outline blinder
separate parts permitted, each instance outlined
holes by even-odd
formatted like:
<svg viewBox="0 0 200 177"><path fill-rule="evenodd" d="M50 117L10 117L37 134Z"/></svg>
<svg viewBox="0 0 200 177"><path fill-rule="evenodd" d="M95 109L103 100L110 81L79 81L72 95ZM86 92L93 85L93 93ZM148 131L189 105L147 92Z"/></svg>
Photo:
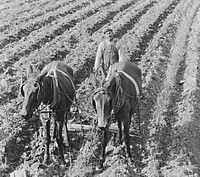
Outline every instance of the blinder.
<svg viewBox="0 0 200 177"><path fill-rule="evenodd" d="M100 92L103 94L104 93L106 93L105 88L101 87L99 88L95 91L93 95L92 104L95 110L95 112L97 112L96 105L94 98L94 96Z"/></svg>
<svg viewBox="0 0 200 177"><path fill-rule="evenodd" d="M96 106L94 98L92 100L92 104L95 110L96 113L97 111Z"/></svg>
<svg viewBox="0 0 200 177"><path fill-rule="evenodd" d="M94 98L95 95L99 93L102 94L106 95L104 94L111 95L111 93L109 93L107 89L103 87L98 88L96 91L95 91L93 95L92 104L95 110L95 112L97 112L96 105Z"/></svg>
<svg viewBox="0 0 200 177"><path fill-rule="evenodd" d="M40 95L42 94L40 89L41 89L40 83L37 81L34 83L34 87L38 87L37 88L35 91L38 89L37 98L38 102L40 99ZM20 89L21 94L24 98L25 97L24 88L25 84L26 84L29 82L27 81L23 83Z"/></svg>
<svg viewBox="0 0 200 177"><path fill-rule="evenodd" d="M24 90L23 89L24 83L20 88L21 95L24 97Z"/></svg>
<svg viewBox="0 0 200 177"><path fill-rule="evenodd" d="M25 97L23 88L24 86L27 82L27 81L23 83L20 88L21 95L24 97L24 95Z"/></svg>

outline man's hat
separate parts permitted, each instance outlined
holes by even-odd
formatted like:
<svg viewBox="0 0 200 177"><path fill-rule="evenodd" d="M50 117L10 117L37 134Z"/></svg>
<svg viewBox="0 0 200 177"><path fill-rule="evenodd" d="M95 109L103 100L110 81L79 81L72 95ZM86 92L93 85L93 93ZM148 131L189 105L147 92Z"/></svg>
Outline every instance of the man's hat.
<svg viewBox="0 0 200 177"><path fill-rule="evenodd" d="M103 32L105 35L105 33L110 31L113 32L113 29L109 28L105 28Z"/></svg>

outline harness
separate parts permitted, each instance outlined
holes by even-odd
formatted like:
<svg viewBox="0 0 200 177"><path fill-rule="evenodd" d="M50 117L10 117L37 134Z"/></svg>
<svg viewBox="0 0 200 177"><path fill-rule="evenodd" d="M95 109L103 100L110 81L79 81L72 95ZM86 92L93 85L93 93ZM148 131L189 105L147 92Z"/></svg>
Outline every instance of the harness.
<svg viewBox="0 0 200 177"><path fill-rule="evenodd" d="M69 76L70 75L68 75L64 72L61 70L57 68L56 70L58 71L67 77L70 81L75 92L75 86L72 80Z"/></svg>
<svg viewBox="0 0 200 177"><path fill-rule="evenodd" d="M117 71L123 74L129 79L131 80L131 81L134 85L136 90L137 96L140 96L141 95L139 87L135 79L125 72L123 71Z"/></svg>
<svg viewBox="0 0 200 177"><path fill-rule="evenodd" d="M131 81L134 85L136 89L137 96L134 96L130 95L125 91L124 90L121 83L121 79L119 76L117 79L117 88L118 86L116 96L114 98L112 102L113 109L116 114L121 108L124 105L125 101L125 97L127 97L131 99L138 99L140 94L139 86L138 85L134 78L133 78L125 72L123 71L118 71L117 75L119 73L121 73L125 75L125 77L126 77L131 80ZM94 95L100 92L100 93L105 94L108 92L106 88L102 86L103 87L99 87L95 92Z"/></svg>
<svg viewBox="0 0 200 177"><path fill-rule="evenodd" d="M50 106L51 107L56 106L59 98L58 97L58 93L65 95L70 101L71 102L73 103L73 101L69 96L67 93L60 92L58 89L59 88L58 83L58 78L56 72L57 71L61 73L69 79L75 93L75 87L73 82L69 75L64 72L61 70L57 68L53 73L46 75L52 78L51 87L51 89L53 92L50 97L46 107ZM41 91L43 95L44 93L44 89L42 89L42 86L40 82L39 84L39 88L38 95L40 94L40 90ZM57 108L54 110L59 111L67 110L70 107L68 107L63 109L57 110ZM43 111L40 113L45 113L52 112L54 111ZM53 99L51 103L50 100L52 99ZM44 109L46 108L41 108Z"/></svg>
<svg viewBox="0 0 200 177"><path fill-rule="evenodd" d="M112 101L112 107L111 114L109 116L108 120L109 124L111 123L110 120L113 116L113 119L115 119L115 116L120 109L125 105L127 97L129 99L135 99L137 105L136 113L138 121L138 125L140 134L141 136L142 134L140 119L140 97L139 97L141 92L137 83L136 80L126 73L127 72L122 71L118 71L118 73L121 73L126 77L134 84L136 91L136 96L133 96L129 94L125 91L124 90L121 83L121 79L120 77L116 78L118 79L117 87L117 92L113 100ZM98 93L105 94L108 92L105 87L99 87L94 93L94 95ZM130 109L127 107L126 107L126 109ZM128 105L126 106L131 106L132 105Z"/></svg>

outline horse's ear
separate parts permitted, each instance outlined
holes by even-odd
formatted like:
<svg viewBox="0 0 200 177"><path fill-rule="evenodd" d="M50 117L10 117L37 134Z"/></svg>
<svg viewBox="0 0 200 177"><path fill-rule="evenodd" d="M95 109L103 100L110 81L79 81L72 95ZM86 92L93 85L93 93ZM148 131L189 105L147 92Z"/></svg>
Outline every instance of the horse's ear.
<svg viewBox="0 0 200 177"><path fill-rule="evenodd" d="M23 77L22 72L21 70L20 81L21 79L20 84L20 88L19 93L23 96L24 96L23 85L24 85L23 82Z"/></svg>
<svg viewBox="0 0 200 177"><path fill-rule="evenodd" d="M28 64L27 62L26 67L27 81L29 78L33 78L34 74L33 66L29 63Z"/></svg>
<svg viewBox="0 0 200 177"><path fill-rule="evenodd" d="M24 85L23 74L23 70L26 68L22 67L18 70L20 70L20 84L18 98L20 95L20 93L23 97L24 95L23 87Z"/></svg>
<svg viewBox="0 0 200 177"><path fill-rule="evenodd" d="M24 97L24 88L23 90L24 85L23 83L20 87L20 92L23 97Z"/></svg>

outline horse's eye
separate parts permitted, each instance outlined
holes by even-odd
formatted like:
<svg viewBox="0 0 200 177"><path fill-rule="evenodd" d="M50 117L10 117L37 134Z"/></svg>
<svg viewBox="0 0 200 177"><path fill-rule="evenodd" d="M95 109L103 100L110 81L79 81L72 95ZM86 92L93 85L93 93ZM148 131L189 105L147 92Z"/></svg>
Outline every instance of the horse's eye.
<svg viewBox="0 0 200 177"><path fill-rule="evenodd" d="M36 87L38 87L38 83L34 83L34 87L38 88Z"/></svg>

